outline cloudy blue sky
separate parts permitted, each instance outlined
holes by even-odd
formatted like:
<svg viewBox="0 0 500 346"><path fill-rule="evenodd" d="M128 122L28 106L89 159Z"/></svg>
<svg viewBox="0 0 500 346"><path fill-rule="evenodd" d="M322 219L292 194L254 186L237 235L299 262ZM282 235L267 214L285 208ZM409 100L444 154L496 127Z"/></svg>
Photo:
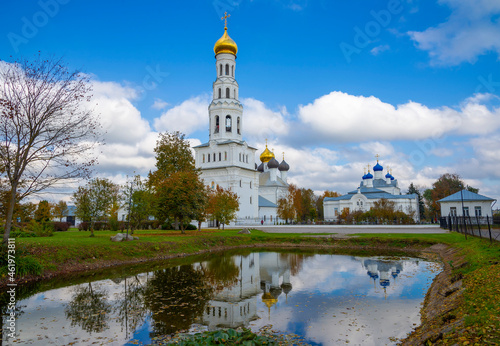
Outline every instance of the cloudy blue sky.
<svg viewBox="0 0 500 346"><path fill-rule="evenodd" d="M356 188L367 164L374 165L376 153L385 169L389 166L405 191L411 182L427 188L443 173L459 173L468 184L479 188L483 194L500 200L500 0L452 0L424 1L414 0L352 1L300 0L96 1L63 0L17 1L2 1L0 19L0 59L8 61L20 56L31 57L40 51L47 56L63 57L70 67L81 70L93 76L95 107L107 131L106 146L102 147L96 174L124 182L127 174L145 174L154 167L154 147L158 132L180 130L195 144L208 141L208 106L211 96L211 86L216 77L213 45L223 32L221 17L226 10L230 13L228 31L239 47L236 75L244 108L243 135L249 144L263 150L266 138L280 159L283 151L290 166L289 181L319 193L327 189L344 193ZM58 194L47 198L57 200Z"/></svg>

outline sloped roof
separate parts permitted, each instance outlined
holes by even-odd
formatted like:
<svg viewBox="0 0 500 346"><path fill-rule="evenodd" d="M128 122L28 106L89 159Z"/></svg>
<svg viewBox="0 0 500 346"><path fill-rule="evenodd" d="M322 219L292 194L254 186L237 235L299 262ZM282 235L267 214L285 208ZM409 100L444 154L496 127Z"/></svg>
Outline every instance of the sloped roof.
<svg viewBox="0 0 500 346"><path fill-rule="evenodd" d="M439 203L444 202L457 202L462 201L462 195L463 197L463 201L495 201L495 199L490 198L464 189L464 190L455 193L440 200L438 200Z"/></svg>
<svg viewBox="0 0 500 346"><path fill-rule="evenodd" d="M260 173L259 178L259 186L280 186L287 187L288 185L287 183L282 180L280 176L276 176L276 181L271 181L270 176L270 172L268 171L266 172Z"/></svg>
<svg viewBox="0 0 500 346"><path fill-rule="evenodd" d="M277 208L277 205L272 202L261 196L259 196L258 201L258 206L261 207L270 207Z"/></svg>

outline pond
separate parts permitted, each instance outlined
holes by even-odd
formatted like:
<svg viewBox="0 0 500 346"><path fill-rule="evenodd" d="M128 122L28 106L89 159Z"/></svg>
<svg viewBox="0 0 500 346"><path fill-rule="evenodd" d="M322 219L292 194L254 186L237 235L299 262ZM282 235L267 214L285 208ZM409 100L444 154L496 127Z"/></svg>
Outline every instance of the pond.
<svg viewBox="0 0 500 346"><path fill-rule="evenodd" d="M34 289L39 292L25 292L17 301L17 334L15 339L10 339L3 333L3 344L57 345L90 344L123 345L151 344L157 337L181 331L200 331L227 328L247 327L255 331L271 324L274 331L300 335L307 344L315 345L393 345L420 323L419 311L425 295L434 277L441 269L439 264L416 258L371 256L364 257L306 252L241 252L219 254L157 264L153 267L133 267L91 275L76 282L69 280L48 282Z"/></svg>

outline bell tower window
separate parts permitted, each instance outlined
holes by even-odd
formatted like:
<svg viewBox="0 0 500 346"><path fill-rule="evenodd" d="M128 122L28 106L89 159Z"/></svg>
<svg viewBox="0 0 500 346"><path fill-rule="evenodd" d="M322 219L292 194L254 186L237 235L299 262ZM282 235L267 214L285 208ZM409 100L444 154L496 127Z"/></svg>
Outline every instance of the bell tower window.
<svg viewBox="0 0 500 346"><path fill-rule="evenodd" d="M219 99L222 98L222 93L221 88L218 88L218 97Z"/></svg>
<svg viewBox="0 0 500 346"><path fill-rule="evenodd" d="M231 116L229 115L227 115L225 121L226 128L226 132L232 132L232 123Z"/></svg>
<svg viewBox="0 0 500 346"><path fill-rule="evenodd" d="M219 133L219 117L220 116L216 115L215 120L215 126L214 133Z"/></svg>
<svg viewBox="0 0 500 346"><path fill-rule="evenodd" d="M230 98L230 89L228 88L226 88L226 98Z"/></svg>
<svg viewBox="0 0 500 346"><path fill-rule="evenodd" d="M232 65L231 68L232 73L232 77L234 77L234 65Z"/></svg>
<svg viewBox="0 0 500 346"><path fill-rule="evenodd" d="M223 72L223 68L222 64L220 64L219 73L220 76L222 76Z"/></svg>
<svg viewBox="0 0 500 346"><path fill-rule="evenodd" d="M225 69L225 75L229 75L229 64L226 64Z"/></svg>
<svg viewBox="0 0 500 346"><path fill-rule="evenodd" d="M238 117L237 120L237 133L238 135L242 134L240 132L240 117Z"/></svg>

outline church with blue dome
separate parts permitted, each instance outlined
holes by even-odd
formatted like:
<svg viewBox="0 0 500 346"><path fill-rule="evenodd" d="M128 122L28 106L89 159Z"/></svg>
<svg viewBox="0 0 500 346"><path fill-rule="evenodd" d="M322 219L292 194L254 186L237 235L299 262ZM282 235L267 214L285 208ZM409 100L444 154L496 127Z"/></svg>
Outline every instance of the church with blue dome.
<svg viewBox="0 0 500 346"><path fill-rule="evenodd" d="M369 164L357 189L339 197L328 197L324 199L323 204L325 221L337 221L339 216L346 207L350 212L359 211L365 212L369 210L373 207L374 203L384 199L395 203L395 209L405 212L407 214L413 214L414 221L419 223L419 213L418 196L415 194L402 194L397 180L388 168L384 176L384 169L377 157L377 162L373 169L373 175Z"/></svg>

